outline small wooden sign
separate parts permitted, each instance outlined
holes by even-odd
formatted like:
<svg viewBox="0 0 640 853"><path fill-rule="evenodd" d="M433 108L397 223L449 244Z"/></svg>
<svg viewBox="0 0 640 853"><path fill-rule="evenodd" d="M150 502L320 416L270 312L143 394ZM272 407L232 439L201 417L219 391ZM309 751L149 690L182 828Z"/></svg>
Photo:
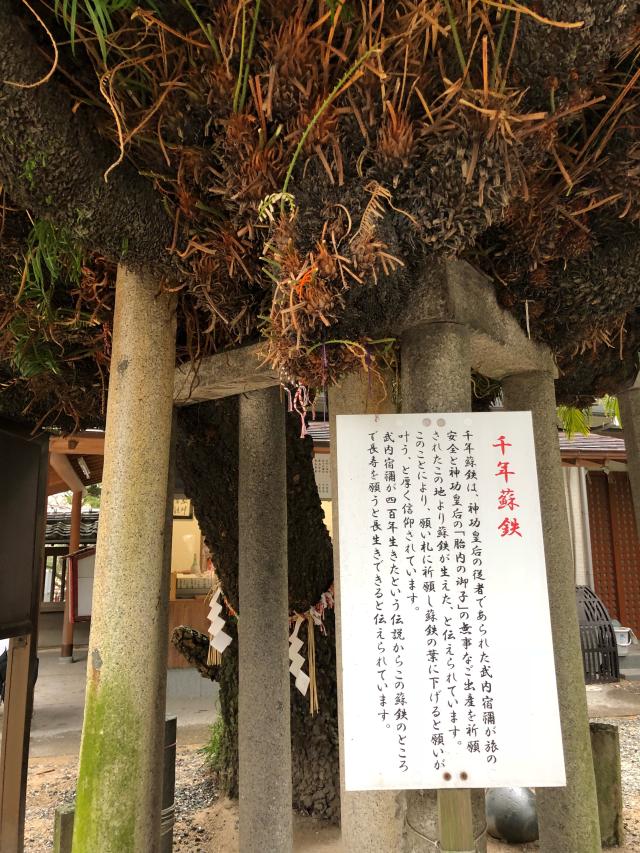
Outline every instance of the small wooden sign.
<svg viewBox="0 0 640 853"><path fill-rule="evenodd" d="M192 501L185 497L175 497L173 501L173 519L189 519L193 517Z"/></svg>
<svg viewBox="0 0 640 853"><path fill-rule="evenodd" d="M95 562L96 548L87 548L68 556L70 570L69 574L71 602L70 613L70 621L74 623L90 621L92 610L92 599L95 569Z"/></svg>

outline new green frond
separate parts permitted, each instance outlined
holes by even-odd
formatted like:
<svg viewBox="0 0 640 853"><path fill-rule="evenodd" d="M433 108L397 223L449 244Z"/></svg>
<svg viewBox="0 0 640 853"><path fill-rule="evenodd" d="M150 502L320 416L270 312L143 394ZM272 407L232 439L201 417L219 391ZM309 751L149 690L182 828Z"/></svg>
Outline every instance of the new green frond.
<svg viewBox="0 0 640 853"><path fill-rule="evenodd" d="M579 409L574 406L557 406L557 416L568 439L572 439L576 434L589 435L590 431L590 408Z"/></svg>
<svg viewBox="0 0 640 853"><path fill-rule="evenodd" d="M621 424L620 407L618 398L615 396L606 395L602 399L602 403L605 414L607 417L617 421L618 424Z"/></svg>

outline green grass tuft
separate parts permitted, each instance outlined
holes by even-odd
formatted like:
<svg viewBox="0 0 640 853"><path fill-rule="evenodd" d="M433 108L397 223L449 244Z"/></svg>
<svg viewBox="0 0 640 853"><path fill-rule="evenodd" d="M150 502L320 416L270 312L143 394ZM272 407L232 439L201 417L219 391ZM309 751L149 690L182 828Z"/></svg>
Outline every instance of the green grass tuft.
<svg viewBox="0 0 640 853"><path fill-rule="evenodd" d="M211 726L209 740L200 751L204 756L205 763L212 772L218 772L222 770L221 759L221 748L224 731L224 723L222 717L219 715Z"/></svg>
<svg viewBox="0 0 640 853"><path fill-rule="evenodd" d="M54 7L55 14L61 18L70 35L72 49L78 34L78 17L84 18L91 27L97 37L103 61L106 61L108 47L107 38L115 29L113 17L117 12L132 10L139 5L135 0L55 0Z"/></svg>
<svg viewBox="0 0 640 853"><path fill-rule="evenodd" d="M18 308L8 328L13 339L14 347L12 360L21 377L31 378L45 372L60 373L59 358L63 349L56 343L54 330L57 324L68 322L82 323L84 318L69 307L62 307L56 295L56 288L79 284L82 276L83 255L67 231L43 220L36 220L29 236L22 281L15 300Z"/></svg>

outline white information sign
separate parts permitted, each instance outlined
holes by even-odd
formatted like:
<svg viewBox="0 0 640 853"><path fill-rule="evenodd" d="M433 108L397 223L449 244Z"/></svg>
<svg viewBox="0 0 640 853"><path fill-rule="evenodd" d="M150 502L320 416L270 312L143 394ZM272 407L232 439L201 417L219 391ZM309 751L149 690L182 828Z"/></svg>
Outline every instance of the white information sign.
<svg viewBox="0 0 640 853"><path fill-rule="evenodd" d="M347 790L522 786L564 786L565 777L555 677L531 414L519 412L338 416L337 425L345 770Z"/></svg>

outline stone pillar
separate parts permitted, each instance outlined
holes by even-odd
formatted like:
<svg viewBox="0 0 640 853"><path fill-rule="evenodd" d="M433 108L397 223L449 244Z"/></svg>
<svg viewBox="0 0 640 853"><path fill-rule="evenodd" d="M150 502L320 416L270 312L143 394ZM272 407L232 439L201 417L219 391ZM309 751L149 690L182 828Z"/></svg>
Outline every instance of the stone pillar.
<svg viewBox="0 0 640 853"><path fill-rule="evenodd" d="M157 853L159 848L168 625L168 576L165 552L175 353L175 316L171 297L159 292L158 282L120 266L118 271L105 446L103 487L96 559L85 712L80 761L73 846L74 853Z"/></svg>
<svg viewBox="0 0 640 853"><path fill-rule="evenodd" d="M458 412L471 410L471 369L469 333L467 327L451 322L438 322L410 329L401 336L401 379L402 411L406 413L433 412ZM406 853L430 853L437 847L439 838L438 799L436 791L407 791L406 796ZM482 792L470 792L473 832L478 853L484 853L486 846L484 799Z"/></svg>
<svg viewBox="0 0 640 853"><path fill-rule="evenodd" d="M239 812L240 853L292 853L292 795L288 621L287 514L286 456L284 406L277 387L240 395L238 528L239 546Z"/></svg>
<svg viewBox="0 0 640 853"><path fill-rule="evenodd" d="M404 799L398 792L388 791L348 792L344 787L344 738L342 704L342 659L339 530L339 507L337 485L337 469L335 452L336 416L347 414L388 413L395 411L389 381L387 398L379 404L375 404L367 377L360 373L347 375L338 386L329 387L330 428L331 432L333 549L334 559L334 585L336 620L336 658L340 759L341 801L341 828L342 846L345 851L365 851L369 853L396 853L402 849ZM377 397L380 392L380 387L376 382L373 393Z"/></svg>
<svg viewBox="0 0 640 853"><path fill-rule="evenodd" d="M574 573L558 438L554 381L550 373L533 372L510 376L502 380L505 407L511 411L522 410L532 412L552 629L567 782L566 788L540 788L537 792L541 852L548 853L597 853L601 850L596 793L577 614Z"/></svg>
<svg viewBox="0 0 640 853"><path fill-rule="evenodd" d="M623 797L622 790L619 730L617 725L592 722L590 726L591 743L598 801L600 831L602 846L606 848L624 846Z"/></svg>
<svg viewBox="0 0 640 853"><path fill-rule="evenodd" d="M65 600L60 658L61 662L69 663L73 662L74 625L71 621L71 598L70 569L68 565L66 571ZM72 498L71 522L69 549L71 555L80 549L80 538L82 499L82 491L74 491Z"/></svg>
<svg viewBox="0 0 640 853"><path fill-rule="evenodd" d="M471 411L471 370L469 333L465 326L450 322L439 322L411 329L403 334L401 340L401 375L402 411L406 413Z"/></svg>
<svg viewBox="0 0 640 853"><path fill-rule="evenodd" d="M72 853L72 843L75 809L74 805L67 805L56 808L54 820L54 836L53 849L54 853Z"/></svg>
<svg viewBox="0 0 640 853"><path fill-rule="evenodd" d="M618 397L620 408L621 421L624 433L624 438L627 457L628 472L632 493L637 530L640 534L640 388L635 387L619 393Z"/></svg>

